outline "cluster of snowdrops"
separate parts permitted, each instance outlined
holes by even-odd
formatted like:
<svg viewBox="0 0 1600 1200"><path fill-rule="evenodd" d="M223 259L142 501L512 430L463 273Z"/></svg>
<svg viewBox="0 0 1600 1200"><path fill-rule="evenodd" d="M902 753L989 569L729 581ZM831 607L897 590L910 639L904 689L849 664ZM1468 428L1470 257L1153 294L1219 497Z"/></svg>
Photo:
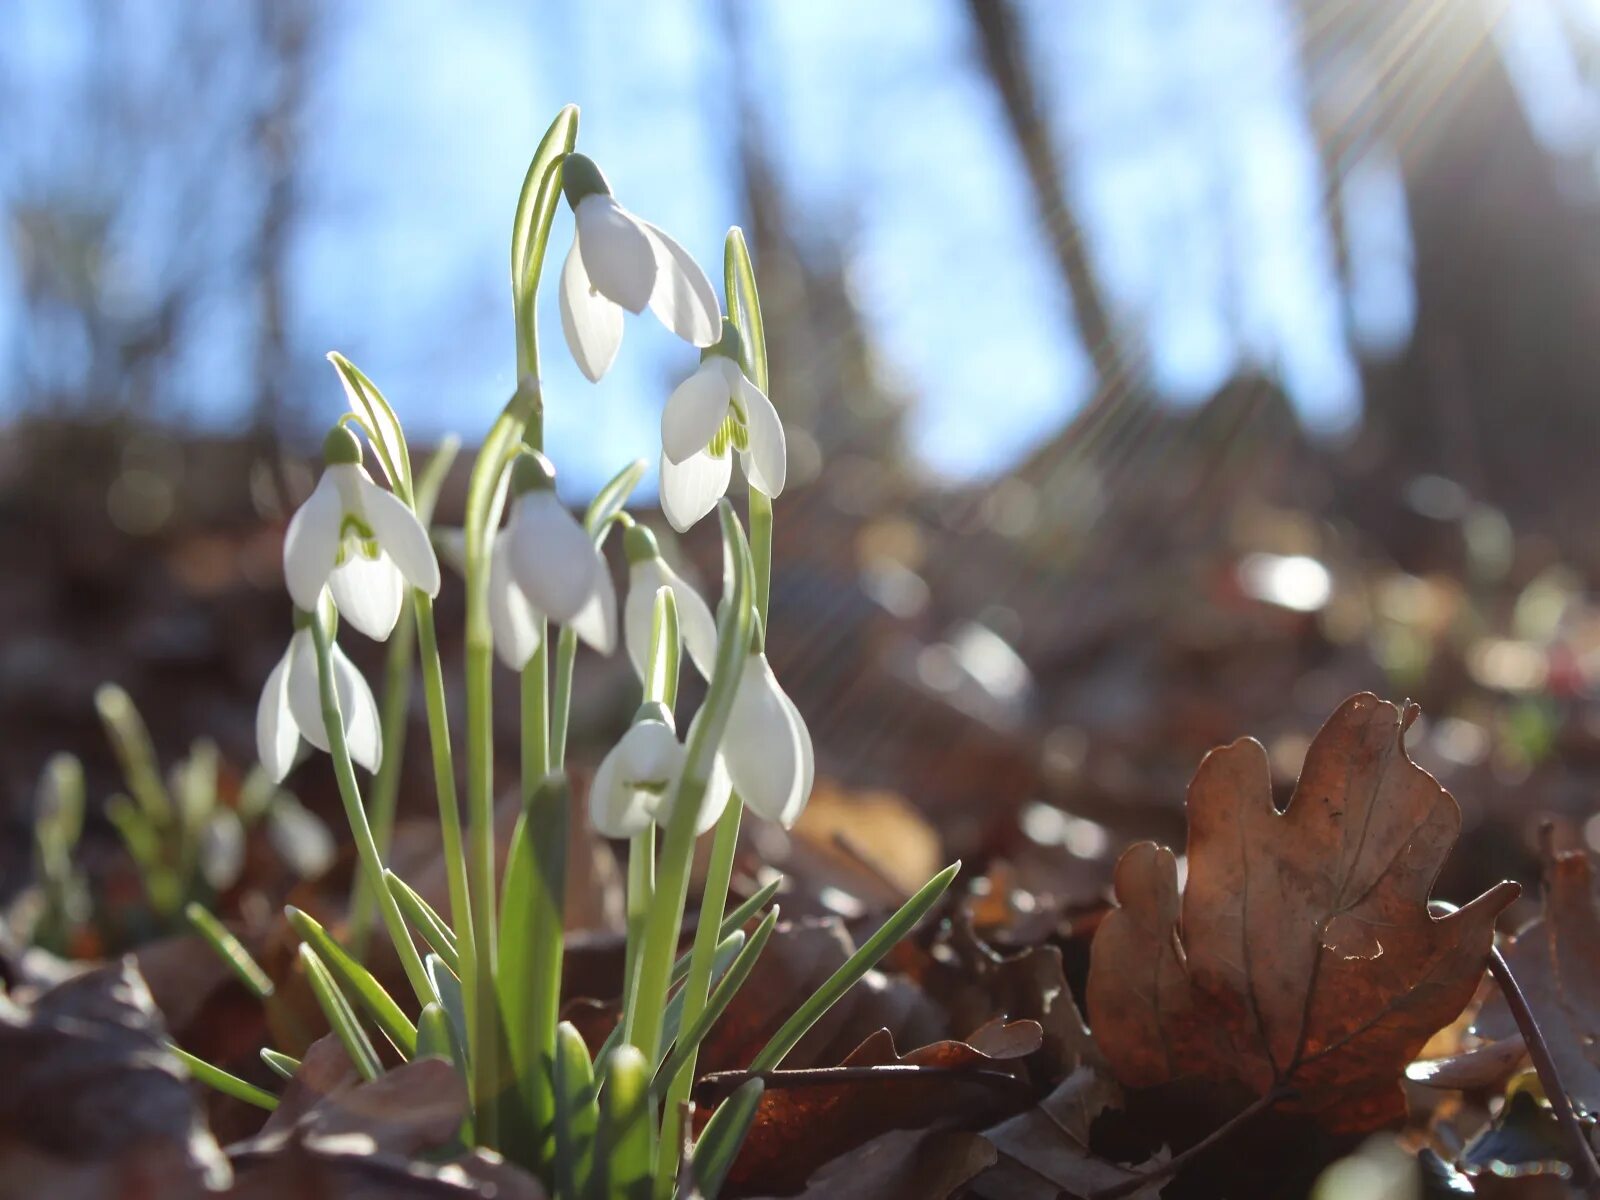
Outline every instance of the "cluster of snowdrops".
<svg viewBox="0 0 1600 1200"><path fill-rule="evenodd" d="M813 747L804 721L763 654L774 501L785 485L785 430L767 393L766 353L754 273L739 229L726 236L724 308L709 277L679 243L620 204L594 162L575 152L578 112L569 106L553 122L531 163L515 215L511 249L518 387L483 440L470 476L464 528L429 531L441 470L414 473L401 424L373 381L341 355L331 355L350 406L323 442L324 475L287 529L283 570L296 613L288 649L267 680L257 714L259 757L270 776L282 781L310 745L330 755L361 866L361 901L375 910L415 996L393 998L352 951L306 914L290 909L304 970L327 1020L361 1075L375 1078L385 1062L441 1054L459 1067L472 1099L461 1142L497 1150L535 1172L555 1196L715 1194L761 1101L760 1072L777 1067L803 1034L938 900L956 868L939 873L794 1012L751 1065L752 1075L691 1139L685 1124L698 1047L754 965L778 919L776 880L730 911L726 906L742 812L792 825L813 787ZM716 610L664 561L654 536L623 507L645 468L634 461L600 490L580 520L556 498L554 468L542 452L543 406L535 312L547 241L563 195L576 230L559 279L560 324L584 376L598 381L617 357L626 314L649 311L700 352L700 364L670 395L662 413L661 500L666 519L681 532L716 511L723 544L722 594ZM627 948L621 1019L596 1054L559 1014L569 792L564 759L577 643L613 654L619 628L642 691L635 720L599 765L589 790L588 818L603 836L629 839ZM335 639L343 624L372 639L389 639L409 607L425 700L450 907L440 913L385 865L355 770L380 771L385 750L380 704ZM520 673L522 812L499 880L494 839L493 663ZM453 729L433 618L443 558L460 568L466 591L465 713ZM272 985L221 923L197 913L196 925L264 1000ZM690 950L679 957L695 842L709 833L713 842ZM197 1078L265 1108L274 1094L184 1054ZM706 696L681 734L677 688L683 657L707 680ZM612 530L620 529L628 583L620 608L604 552ZM743 519L726 497L736 456L750 486ZM262 1060L286 1078L300 1066L292 1056L267 1047ZM388 486L379 485L362 464L370 451ZM465 753L464 796L457 789L457 749Z"/></svg>

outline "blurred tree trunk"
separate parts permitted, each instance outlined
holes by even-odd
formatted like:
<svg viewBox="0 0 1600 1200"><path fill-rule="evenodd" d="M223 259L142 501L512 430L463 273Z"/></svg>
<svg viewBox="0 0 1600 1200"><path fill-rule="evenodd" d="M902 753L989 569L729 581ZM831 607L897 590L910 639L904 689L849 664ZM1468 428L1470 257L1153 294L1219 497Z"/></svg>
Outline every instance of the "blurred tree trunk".
<svg viewBox="0 0 1600 1200"><path fill-rule="evenodd" d="M1027 57L1024 32L1012 0L967 0L967 9L977 40L981 62L1001 102L1009 129L1023 163L1034 202L1077 325L1077 334L1094 364L1098 397L1121 392L1131 384L1130 370L1133 364L1087 252L1085 237L1068 198L1065 168L1057 153L1053 133L1038 96L1032 65Z"/></svg>
<svg viewBox="0 0 1600 1200"><path fill-rule="evenodd" d="M1416 323L1411 343L1394 362L1365 364L1366 428L1357 451L1362 468L1394 483L1421 471L1444 473L1511 514L1518 524L1556 535L1569 550L1600 551L1592 517L1600 492L1593 459L1600 437L1600 220L1592 162L1560 159L1539 144L1490 35L1500 6L1489 0L1432 5L1416 10L1375 0L1339 5L1338 20L1330 19L1330 0L1300 0L1306 73L1315 102L1322 159L1332 173L1341 172L1373 139L1386 142L1400 155L1415 253Z"/></svg>

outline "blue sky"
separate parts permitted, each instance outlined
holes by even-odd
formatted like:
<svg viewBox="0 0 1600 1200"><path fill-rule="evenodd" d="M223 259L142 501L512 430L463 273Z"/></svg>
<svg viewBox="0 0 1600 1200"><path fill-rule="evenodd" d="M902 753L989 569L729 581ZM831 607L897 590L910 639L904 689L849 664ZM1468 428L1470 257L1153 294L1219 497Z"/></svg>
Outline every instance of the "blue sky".
<svg viewBox="0 0 1600 1200"><path fill-rule="evenodd" d="M696 0L529 5L511 0L408 0L407 4L328 4L308 111L307 204L292 253L292 345L307 364L340 348L378 380L417 437L455 430L472 440L484 430L513 384L506 254L511 207L530 153L549 117L568 99L583 106L582 146L605 168L622 203L675 233L717 278L724 229L741 218L732 181L731 73L717 4ZM1364 346L1392 349L1404 341L1412 317L1404 202L1394 164L1376 153L1356 165L1346 188L1354 279L1348 299L1336 287L1288 9L1282 0L1120 0L1116 3L1024 3L1033 54L1091 252L1116 312L1145 350L1154 384L1176 404L1197 402L1243 362L1279 373L1309 426L1344 429L1359 411L1358 379L1345 321ZM1082 404L1090 379L1000 111L973 53L959 0L884 5L814 0L744 6L762 127L807 239L837 238L846 249L850 284L879 343L884 369L911 399L910 444L930 473L954 480L996 474ZM696 356L645 318L630 321L618 367L598 386L583 381L566 356L549 290L543 314L549 445L574 494L593 486L631 456L656 456L659 405ZM177 400L198 419L225 425L248 399L248 385L221 368L247 331L221 313ZM39 0L20 6L23 52L44 85L75 64L71 5ZM314 418L335 417L341 400L331 369L307 376L301 404ZM564 209L553 232L552 277L572 235ZM1544 116L1558 136L1575 119L1569 100Z"/></svg>

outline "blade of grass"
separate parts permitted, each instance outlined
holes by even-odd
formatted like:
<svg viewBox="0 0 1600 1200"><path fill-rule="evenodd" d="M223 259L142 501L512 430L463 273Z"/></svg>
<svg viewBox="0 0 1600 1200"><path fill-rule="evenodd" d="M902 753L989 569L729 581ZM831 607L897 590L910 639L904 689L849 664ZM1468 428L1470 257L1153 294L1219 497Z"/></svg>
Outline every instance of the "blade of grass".
<svg viewBox="0 0 1600 1200"><path fill-rule="evenodd" d="M385 870L385 882L402 914L435 954L459 977L460 971L456 937L440 915L413 889L391 870Z"/></svg>
<svg viewBox="0 0 1600 1200"><path fill-rule="evenodd" d="M397 1004L372 974L358 962L315 920L298 908L287 906L284 912L294 930L316 953L340 985L347 997L353 997L406 1059L413 1057L416 1051L417 1030Z"/></svg>
<svg viewBox="0 0 1600 1200"><path fill-rule="evenodd" d="M197 902L190 902L185 908L185 916L198 934L226 964L257 1000L265 1002L273 996L275 988L272 981L239 940L212 914Z"/></svg>
<svg viewBox="0 0 1600 1200"><path fill-rule="evenodd" d="M300 1060L288 1055L263 1047L259 1052L262 1062L285 1080L292 1079L301 1065Z"/></svg>
<svg viewBox="0 0 1600 1200"><path fill-rule="evenodd" d="M712 1115L702 1132L693 1153L693 1173L701 1194L707 1200L716 1199L756 1114L765 1086L760 1079L752 1079L738 1088Z"/></svg>
<svg viewBox="0 0 1600 1200"><path fill-rule="evenodd" d="M275 1096L185 1051L169 1041L166 1046L184 1065L195 1079L220 1092L270 1112L277 1108L278 1100Z"/></svg>
<svg viewBox="0 0 1600 1200"><path fill-rule="evenodd" d="M382 1067L375 1048L325 964L311 946L301 943L299 953L315 998L358 1073L368 1082L382 1074Z"/></svg>
<svg viewBox="0 0 1600 1200"><path fill-rule="evenodd" d="M769 939L779 916L779 909L774 907L741 949L716 986L705 1007L678 1039L670 1057L658 1070L652 1085L652 1091L659 1096L667 1093L679 1072L693 1060L700 1045L745 982Z"/></svg>
<svg viewBox="0 0 1600 1200"><path fill-rule="evenodd" d="M961 868L959 860L936 875L916 893L867 940L784 1024L752 1062L750 1069L755 1071L774 1070L804 1034L903 937L913 928L940 898Z"/></svg>

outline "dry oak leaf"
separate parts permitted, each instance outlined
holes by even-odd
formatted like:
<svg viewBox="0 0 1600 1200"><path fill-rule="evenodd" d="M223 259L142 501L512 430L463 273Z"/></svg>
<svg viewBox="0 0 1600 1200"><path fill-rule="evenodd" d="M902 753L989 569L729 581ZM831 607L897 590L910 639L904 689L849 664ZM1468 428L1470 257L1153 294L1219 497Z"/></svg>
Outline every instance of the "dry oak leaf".
<svg viewBox="0 0 1600 1200"><path fill-rule="evenodd" d="M1496 915L1519 894L1515 883L1503 882L1446 918L1429 916L1428 895L1460 828L1460 810L1447 792L1404 753L1403 737L1418 712L1361 693L1344 702L1314 739L1287 811L1274 808L1266 752L1254 739L1242 739L1205 756L1188 790L1188 875L1180 906L1176 862L1170 850L1146 842L1131 847L1116 865L1115 886L1120 907L1105 917L1092 946L1087 998L1091 1028L1117 1079L1128 1087L1148 1087L1183 1078L1242 1085L1256 1095L1284 1093L1283 1109L1312 1115L1336 1132L1365 1132L1401 1119L1406 1111L1398 1077L1431 1034L1455 1018L1471 998L1485 967Z"/></svg>
<svg viewBox="0 0 1600 1200"><path fill-rule="evenodd" d="M1596 900L1594 859L1584 850L1557 852L1547 829L1542 844L1544 897L1541 915L1518 932L1505 950L1506 958L1544 1037L1564 1086L1582 1111L1600 1113L1600 907ZM1498 991L1484 1006L1475 1022L1472 1032L1491 1041L1485 1052L1516 1044L1517 1026Z"/></svg>

